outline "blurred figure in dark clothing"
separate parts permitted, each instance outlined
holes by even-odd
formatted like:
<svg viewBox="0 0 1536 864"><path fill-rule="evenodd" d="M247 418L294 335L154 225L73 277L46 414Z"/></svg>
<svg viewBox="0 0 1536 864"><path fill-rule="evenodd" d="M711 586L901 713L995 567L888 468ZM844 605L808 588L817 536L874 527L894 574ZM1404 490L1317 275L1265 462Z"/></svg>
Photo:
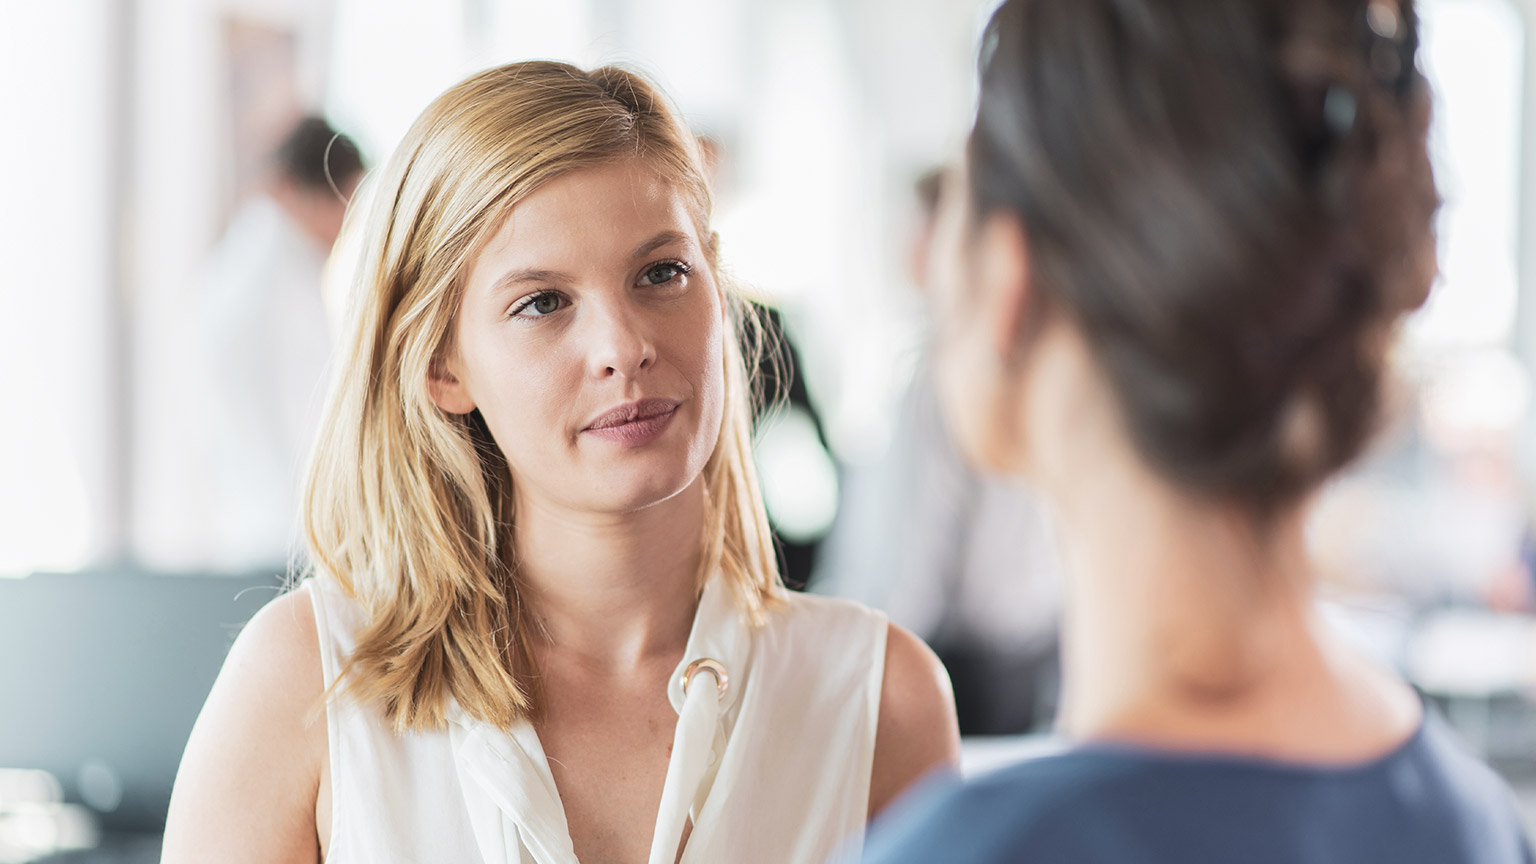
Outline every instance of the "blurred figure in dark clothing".
<svg viewBox="0 0 1536 864"><path fill-rule="evenodd" d="M775 307L753 302L749 307L758 324L745 329L748 339L761 344L744 346L746 357L757 357L755 374L758 388L753 404L757 454L769 519L773 528L779 571L787 587L797 591L804 590L811 578L827 530L814 515L808 521L795 511L804 505L778 492L786 484L794 484L807 470L814 475L835 471L821 416L811 399L802 373L800 357L786 330L783 315Z"/></svg>

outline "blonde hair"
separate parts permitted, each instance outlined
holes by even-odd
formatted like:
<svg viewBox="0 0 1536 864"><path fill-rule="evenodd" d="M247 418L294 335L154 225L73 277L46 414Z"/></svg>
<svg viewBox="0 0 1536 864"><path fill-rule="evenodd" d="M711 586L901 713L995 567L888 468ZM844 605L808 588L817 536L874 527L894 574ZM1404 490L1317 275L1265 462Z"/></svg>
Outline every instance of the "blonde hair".
<svg viewBox="0 0 1536 864"><path fill-rule="evenodd" d="M655 86L633 73L610 66L589 71L554 62L524 62L478 72L439 96L419 117L373 187L371 205L348 219L365 219L347 326L347 341L310 468L303 505L312 574L332 576L367 612L354 652L328 696L343 690L363 703L378 704L397 732L443 728L451 698L475 719L505 727L538 711L527 616L519 601L518 573L513 560L513 477L478 412L458 417L438 408L428 394L429 371L450 347L453 322L472 258L517 202L557 175L622 159L639 157L686 195L715 264L708 224L710 200L697 142ZM707 503L700 582L718 571L733 589L748 620L757 621L777 601L780 581L752 457L747 370L739 340L725 339L725 413L715 450L702 470ZM731 318L738 332L752 317L730 296Z"/></svg>

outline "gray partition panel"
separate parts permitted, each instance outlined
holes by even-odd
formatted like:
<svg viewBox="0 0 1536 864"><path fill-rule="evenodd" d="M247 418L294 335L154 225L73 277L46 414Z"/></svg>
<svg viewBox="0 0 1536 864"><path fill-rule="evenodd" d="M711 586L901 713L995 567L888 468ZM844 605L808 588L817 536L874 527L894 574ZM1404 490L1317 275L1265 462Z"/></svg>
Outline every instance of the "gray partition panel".
<svg viewBox="0 0 1536 864"><path fill-rule="evenodd" d="M0 768L42 768L60 779L69 800L91 804L121 802L99 816L104 827L122 830L160 830L175 773L194 720L240 627L280 591L277 575L238 577L149 574L123 570L85 573L39 574L18 580L0 579Z"/></svg>

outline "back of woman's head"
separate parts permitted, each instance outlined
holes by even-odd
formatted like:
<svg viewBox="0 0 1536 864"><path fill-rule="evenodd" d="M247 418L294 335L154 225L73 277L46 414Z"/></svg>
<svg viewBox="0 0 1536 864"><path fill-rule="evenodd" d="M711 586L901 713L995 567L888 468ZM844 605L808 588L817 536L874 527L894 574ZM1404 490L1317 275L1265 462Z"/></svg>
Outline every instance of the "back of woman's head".
<svg viewBox="0 0 1536 864"><path fill-rule="evenodd" d="M1028 237L1030 272L1039 315L1066 315L1080 328L1115 395L1135 446L1156 471L1183 487L1266 514L1295 501L1359 453L1375 426L1387 344L1398 318L1423 302L1433 277L1432 220L1437 201L1426 152L1427 86L1416 68L1417 22L1409 0L1009 0L995 13L983 45L980 106L969 148L971 197L982 212L1004 207L1018 216Z"/></svg>
<svg viewBox="0 0 1536 864"><path fill-rule="evenodd" d="M531 670L527 623L520 612L513 547L515 478L480 414L451 415L433 402L428 381L454 347L455 323L471 264L515 206L543 184L570 172L637 158L681 195L714 266L709 194L696 141L657 88L633 73L609 66L587 72L567 64L537 61L512 64L475 74L442 94L418 118L383 171L364 185L365 204L349 214L362 238L343 348L307 485L304 517L312 560L362 603L369 617L347 670L347 686L360 700L380 702L398 730L441 727L451 696L471 715L503 726L535 709L534 695L518 684L516 673ZM701 528L705 567L722 570L753 613L768 602L776 581L768 530L751 467L744 367L736 339L725 344L725 413L716 449L703 470L711 523Z"/></svg>

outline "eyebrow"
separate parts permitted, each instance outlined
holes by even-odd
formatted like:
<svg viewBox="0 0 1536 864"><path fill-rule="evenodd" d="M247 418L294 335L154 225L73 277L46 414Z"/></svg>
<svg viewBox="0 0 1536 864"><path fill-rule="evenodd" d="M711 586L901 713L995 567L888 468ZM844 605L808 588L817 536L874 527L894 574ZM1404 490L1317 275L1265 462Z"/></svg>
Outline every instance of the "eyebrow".
<svg viewBox="0 0 1536 864"><path fill-rule="evenodd" d="M634 250L631 257L638 258L647 255L659 248L679 242L685 242L689 239L687 235L679 231L673 230L667 230L658 234L647 242L643 243Z"/></svg>
<svg viewBox="0 0 1536 864"><path fill-rule="evenodd" d="M570 277L563 273L551 270L535 268L525 268L517 270L510 271L497 279L491 286L491 290L497 293L508 290L521 284L530 282L541 283L558 283L570 281Z"/></svg>
<svg viewBox="0 0 1536 864"><path fill-rule="evenodd" d="M559 271L540 268L523 268L508 272L495 280L491 287L492 292L500 293L525 283L564 283L572 281L572 277ZM636 247L632 254L632 258L642 258L658 249L677 242L688 242L688 235L680 231L668 230L660 233Z"/></svg>

